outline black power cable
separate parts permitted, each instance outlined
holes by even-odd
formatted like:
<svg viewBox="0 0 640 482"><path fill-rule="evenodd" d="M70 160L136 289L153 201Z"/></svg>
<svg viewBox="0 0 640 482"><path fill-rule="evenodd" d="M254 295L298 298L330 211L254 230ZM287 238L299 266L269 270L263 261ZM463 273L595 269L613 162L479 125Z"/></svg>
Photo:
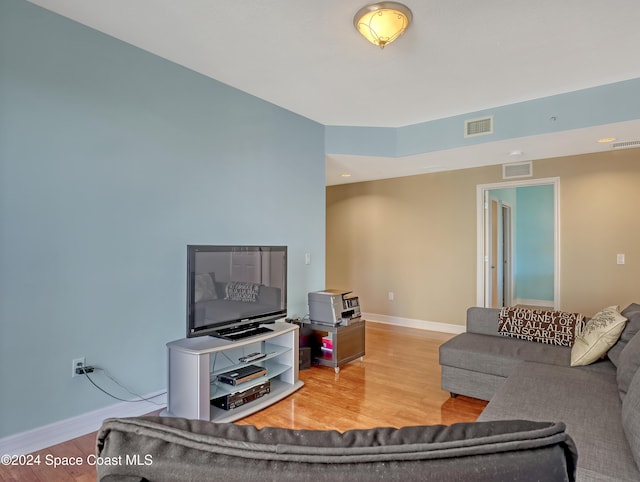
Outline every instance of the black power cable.
<svg viewBox="0 0 640 482"><path fill-rule="evenodd" d="M156 402L153 399L166 394L166 391L153 396L146 398L130 390L115 379L105 369L94 366L83 366L77 368L89 381L93 386L105 394L119 401L132 403L143 402L148 402L160 406L165 406ZM129 400L118 397L110 393L98 385L89 375L89 370L93 371L98 370L102 371L110 379L119 386L132 395L138 398L137 400Z"/></svg>

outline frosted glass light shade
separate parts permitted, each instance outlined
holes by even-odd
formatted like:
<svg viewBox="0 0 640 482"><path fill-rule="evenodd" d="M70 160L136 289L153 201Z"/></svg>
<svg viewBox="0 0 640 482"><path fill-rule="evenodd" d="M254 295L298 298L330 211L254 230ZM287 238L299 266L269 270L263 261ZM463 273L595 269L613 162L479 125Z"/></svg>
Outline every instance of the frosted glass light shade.
<svg viewBox="0 0 640 482"><path fill-rule="evenodd" d="M412 19L412 13L410 9L404 5L396 2L380 2L363 7L357 12L354 18L354 25L359 32L370 42L382 48L395 40L405 32L409 25Z"/></svg>

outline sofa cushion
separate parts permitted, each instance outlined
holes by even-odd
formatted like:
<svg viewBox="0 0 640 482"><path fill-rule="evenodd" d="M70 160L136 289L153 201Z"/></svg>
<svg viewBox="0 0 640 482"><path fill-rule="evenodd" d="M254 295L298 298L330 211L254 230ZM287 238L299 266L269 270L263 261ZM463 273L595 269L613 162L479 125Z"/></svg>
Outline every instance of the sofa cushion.
<svg viewBox="0 0 640 482"><path fill-rule="evenodd" d="M500 309L498 308L472 307L467 308L466 325L467 332L472 333L488 335L498 335L498 320Z"/></svg>
<svg viewBox="0 0 640 482"><path fill-rule="evenodd" d="M637 465L640 466L640 371L635 374L632 380L626 395L622 403L622 422L627 439Z"/></svg>
<svg viewBox="0 0 640 482"><path fill-rule="evenodd" d="M620 314L618 306L611 306L602 310L587 322L582 331L576 338L571 353L571 366L582 366L592 363L605 355L610 348L615 344L624 328L627 319Z"/></svg>
<svg viewBox="0 0 640 482"><path fill-rule="evenodd" d="M575 441L579 456L578 463L578 480L640 480L640 474L623 428L622 403L618 395L615 368L610 361L604 360L585 367L561 367L537 363L525 362L518 366L497 392L478 419L484 421L507 419L516 417L534 420L553 420L565 422L567 431Z"/></svg>
<svg viewBox="0 0 640 482"><path fill-rule="evenodd" d="M98 465L97 470L99 481L111 476L136 476L156 481L171 480L219 480L230 481L265 480L291 481L308 480L346 480L353 481L376 480L465 480L484 481L507 480L574 480L576 454L574 445L561 424L524 421L503 421L415 427L352 430L342 433L335 431L292 430L279 428L258 429L254 426L230 424L215 424L205 421L155 417L140 417L127 419L109 419L104 422L97 438L98 455L106 459L143 454L142 460L152 460L149 465Z"/></svg>
<svg viewBox="0 0 640 482"><path fill-rule="evenodd" d="M632 303L620 313L629 320L628 321L617 342L607 353L612 362L617 366L619 361L620 354L626 345L640 330L640 304Z"/></svg>
<svg viewBox="0 0 640 482"><path fill-rule="evenodd" d="M499 313L498 333L502 336L506 336L531 341L571 347L577 334L581 332L584 322L584 314L540 309L516 307L503 307Z"/></svg>
<svg viewBox="0 0 640 482"><path fill-rule="evenodd" d="M617 378L619 393L622 400L627 392L631 382L638 369L640 366L640 334L636 334L626 345L620 355L617 370Z"/></svg>
<svg viewBox="0 0 640 482"><path fill-rule="evenodd" d="M558 365L569 366L571 348L495 336L472 333L464 333L454 337L440 346L440 364L504 377L508 377L514 368L523 361L535 361Z"/></svg>

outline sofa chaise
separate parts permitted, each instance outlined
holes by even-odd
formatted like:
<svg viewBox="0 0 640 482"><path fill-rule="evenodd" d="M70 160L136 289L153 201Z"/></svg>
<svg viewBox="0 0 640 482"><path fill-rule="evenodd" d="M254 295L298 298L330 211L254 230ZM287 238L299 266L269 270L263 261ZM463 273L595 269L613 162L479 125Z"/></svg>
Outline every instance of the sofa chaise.
<svg viewBox="0 0 640 482"><path fill-rule="evenodd" d="M477 420L481 422L509 419L564 422L576 445L578 453L577 481L640 481L640 370L640 305L632 304L621 312L628 319L618 340L608 351L606 356L585 366L571 366L572 347L554 345L499 335L499 309L471 307L467 312L467 331L456 336L440 346L440 362L442 370L442 388L453 395L462 394L490 402Z"/></svg>

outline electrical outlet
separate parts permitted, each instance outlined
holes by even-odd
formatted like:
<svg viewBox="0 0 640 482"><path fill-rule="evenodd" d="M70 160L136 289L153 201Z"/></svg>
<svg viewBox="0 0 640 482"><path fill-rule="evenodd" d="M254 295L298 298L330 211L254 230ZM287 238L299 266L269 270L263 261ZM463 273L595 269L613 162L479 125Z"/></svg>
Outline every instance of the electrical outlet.
<svg viewBox="0 0 640 482"><path fill-rule="evenodd" d="M85 357L80 357L82 358L77 358L72 360L72 377L77 377L83 375L81 373L77 373L75 369L80 368L86 365L85 361Z"/></svg>

